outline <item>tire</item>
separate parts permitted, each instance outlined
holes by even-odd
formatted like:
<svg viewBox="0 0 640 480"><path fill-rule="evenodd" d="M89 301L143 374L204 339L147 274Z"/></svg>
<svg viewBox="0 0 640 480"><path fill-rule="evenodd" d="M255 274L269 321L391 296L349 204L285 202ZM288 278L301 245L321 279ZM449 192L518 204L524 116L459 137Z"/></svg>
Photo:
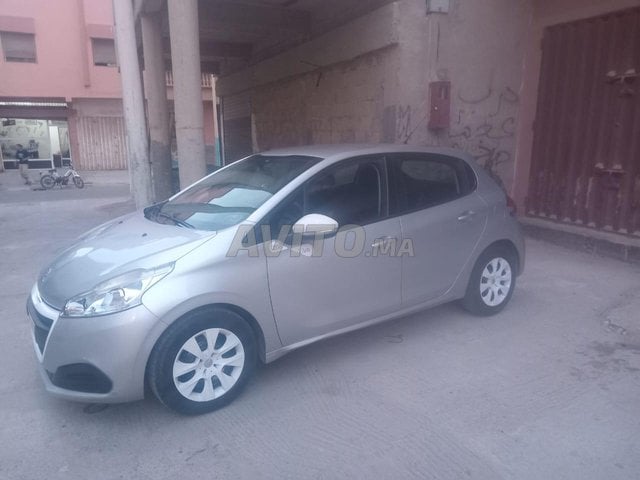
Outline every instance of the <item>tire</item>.
<svg viewBox="0 0 640 480"><path fill-rule="evenodd" d="M53 188L55 184L55 180L52 176L47 174L48 175L43 175L40 179L40 184L44 190Z"/></svg>
<svg viewBox="0 0 640 480"><path fill-rule="evenodd" d="M79 176L74 176L73 179L73 181L75 185L78 189L80 189L84 188L85 185L83 179Z"/></svg>
<svg viewBox="0 0 640 480"><path fill-rule="evenodd" d="M166 406L182 414L193 415L208 413L226 405L236 398L254 371L257 359L256 339L250 326L241 316L229 310L218 307L208 307L196 310L184 316L169 327L158 341L151 354L147 369L148 383L155 396ZM215 347L210 350L210 341Z"/></svg>
<svg viewBox="0 0 640 480"><path fill-rule="evenodd" d="M488 316L496 314L503 310L510 300L516 285L517 265L517 256L511 249L500 247L490 247L480 255L471 273L465 296L461 302L463 307L471 313L480 316Z"/></svg>

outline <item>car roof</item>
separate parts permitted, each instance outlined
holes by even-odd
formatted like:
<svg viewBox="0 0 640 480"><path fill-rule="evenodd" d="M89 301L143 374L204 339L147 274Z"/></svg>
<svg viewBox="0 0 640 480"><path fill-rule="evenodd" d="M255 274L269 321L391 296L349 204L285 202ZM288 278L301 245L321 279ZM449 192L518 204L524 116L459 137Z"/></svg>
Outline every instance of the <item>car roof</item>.
<svg viewBox="0 0 640 480"><path fill-rule="evenodd" d="M325 145L313 145L282 148L261 152L260 155L275 156L309 156L318 157L324 159L329 159L333 157L344 157L364 155L404 152L431 153L452 156L469 160L469 156L461 150L439 147L427 147L406 145L390 144L327 144Z"/></svg>

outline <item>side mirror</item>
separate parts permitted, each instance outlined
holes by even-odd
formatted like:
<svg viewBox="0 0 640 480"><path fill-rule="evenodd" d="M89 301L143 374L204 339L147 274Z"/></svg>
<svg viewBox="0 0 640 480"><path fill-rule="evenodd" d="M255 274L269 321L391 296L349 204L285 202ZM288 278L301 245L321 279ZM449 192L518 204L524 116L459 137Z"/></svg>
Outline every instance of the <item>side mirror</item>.
<svg viewBox="0 0 640 480"><path fill-rule="evenodd" d="M325 215L319 214L308 214L299 219L293 226L293 232L304 235L302 237L314 237L317 235L329 236L337 233L339 226L338 222L334 219Z"/></svg>

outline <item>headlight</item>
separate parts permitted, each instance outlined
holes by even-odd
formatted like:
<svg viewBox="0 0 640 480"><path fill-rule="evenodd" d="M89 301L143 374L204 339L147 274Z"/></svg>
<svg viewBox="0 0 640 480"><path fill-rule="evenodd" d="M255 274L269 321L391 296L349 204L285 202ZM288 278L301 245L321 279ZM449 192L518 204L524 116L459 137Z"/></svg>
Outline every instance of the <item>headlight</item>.
<svg viewBox="0 0 640 480"><path fill-rule="evenodd" d="M141 304L142 295L151 287L167 275L173 270L174 264L172 263L153 269L140 269L132 271L109 280L98 285L90 291L77 296L67 301L62 315L70 317L83 317L105 315L125 310Z"/></svg>

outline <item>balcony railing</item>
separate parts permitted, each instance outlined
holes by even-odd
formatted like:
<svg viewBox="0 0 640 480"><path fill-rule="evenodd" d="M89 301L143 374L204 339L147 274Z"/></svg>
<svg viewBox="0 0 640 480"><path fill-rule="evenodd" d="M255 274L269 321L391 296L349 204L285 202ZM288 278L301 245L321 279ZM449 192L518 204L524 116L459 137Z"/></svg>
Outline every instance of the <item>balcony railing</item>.
<svg viewBox="0 0 640 480"><path fill-rule="evenodd" d="M201 77L201 84L202 88L211 88L212 84L212 79L213 75L203 73ZM173 75L172 71L166 71L166 84L169 88L174 86Z"/></svg>

